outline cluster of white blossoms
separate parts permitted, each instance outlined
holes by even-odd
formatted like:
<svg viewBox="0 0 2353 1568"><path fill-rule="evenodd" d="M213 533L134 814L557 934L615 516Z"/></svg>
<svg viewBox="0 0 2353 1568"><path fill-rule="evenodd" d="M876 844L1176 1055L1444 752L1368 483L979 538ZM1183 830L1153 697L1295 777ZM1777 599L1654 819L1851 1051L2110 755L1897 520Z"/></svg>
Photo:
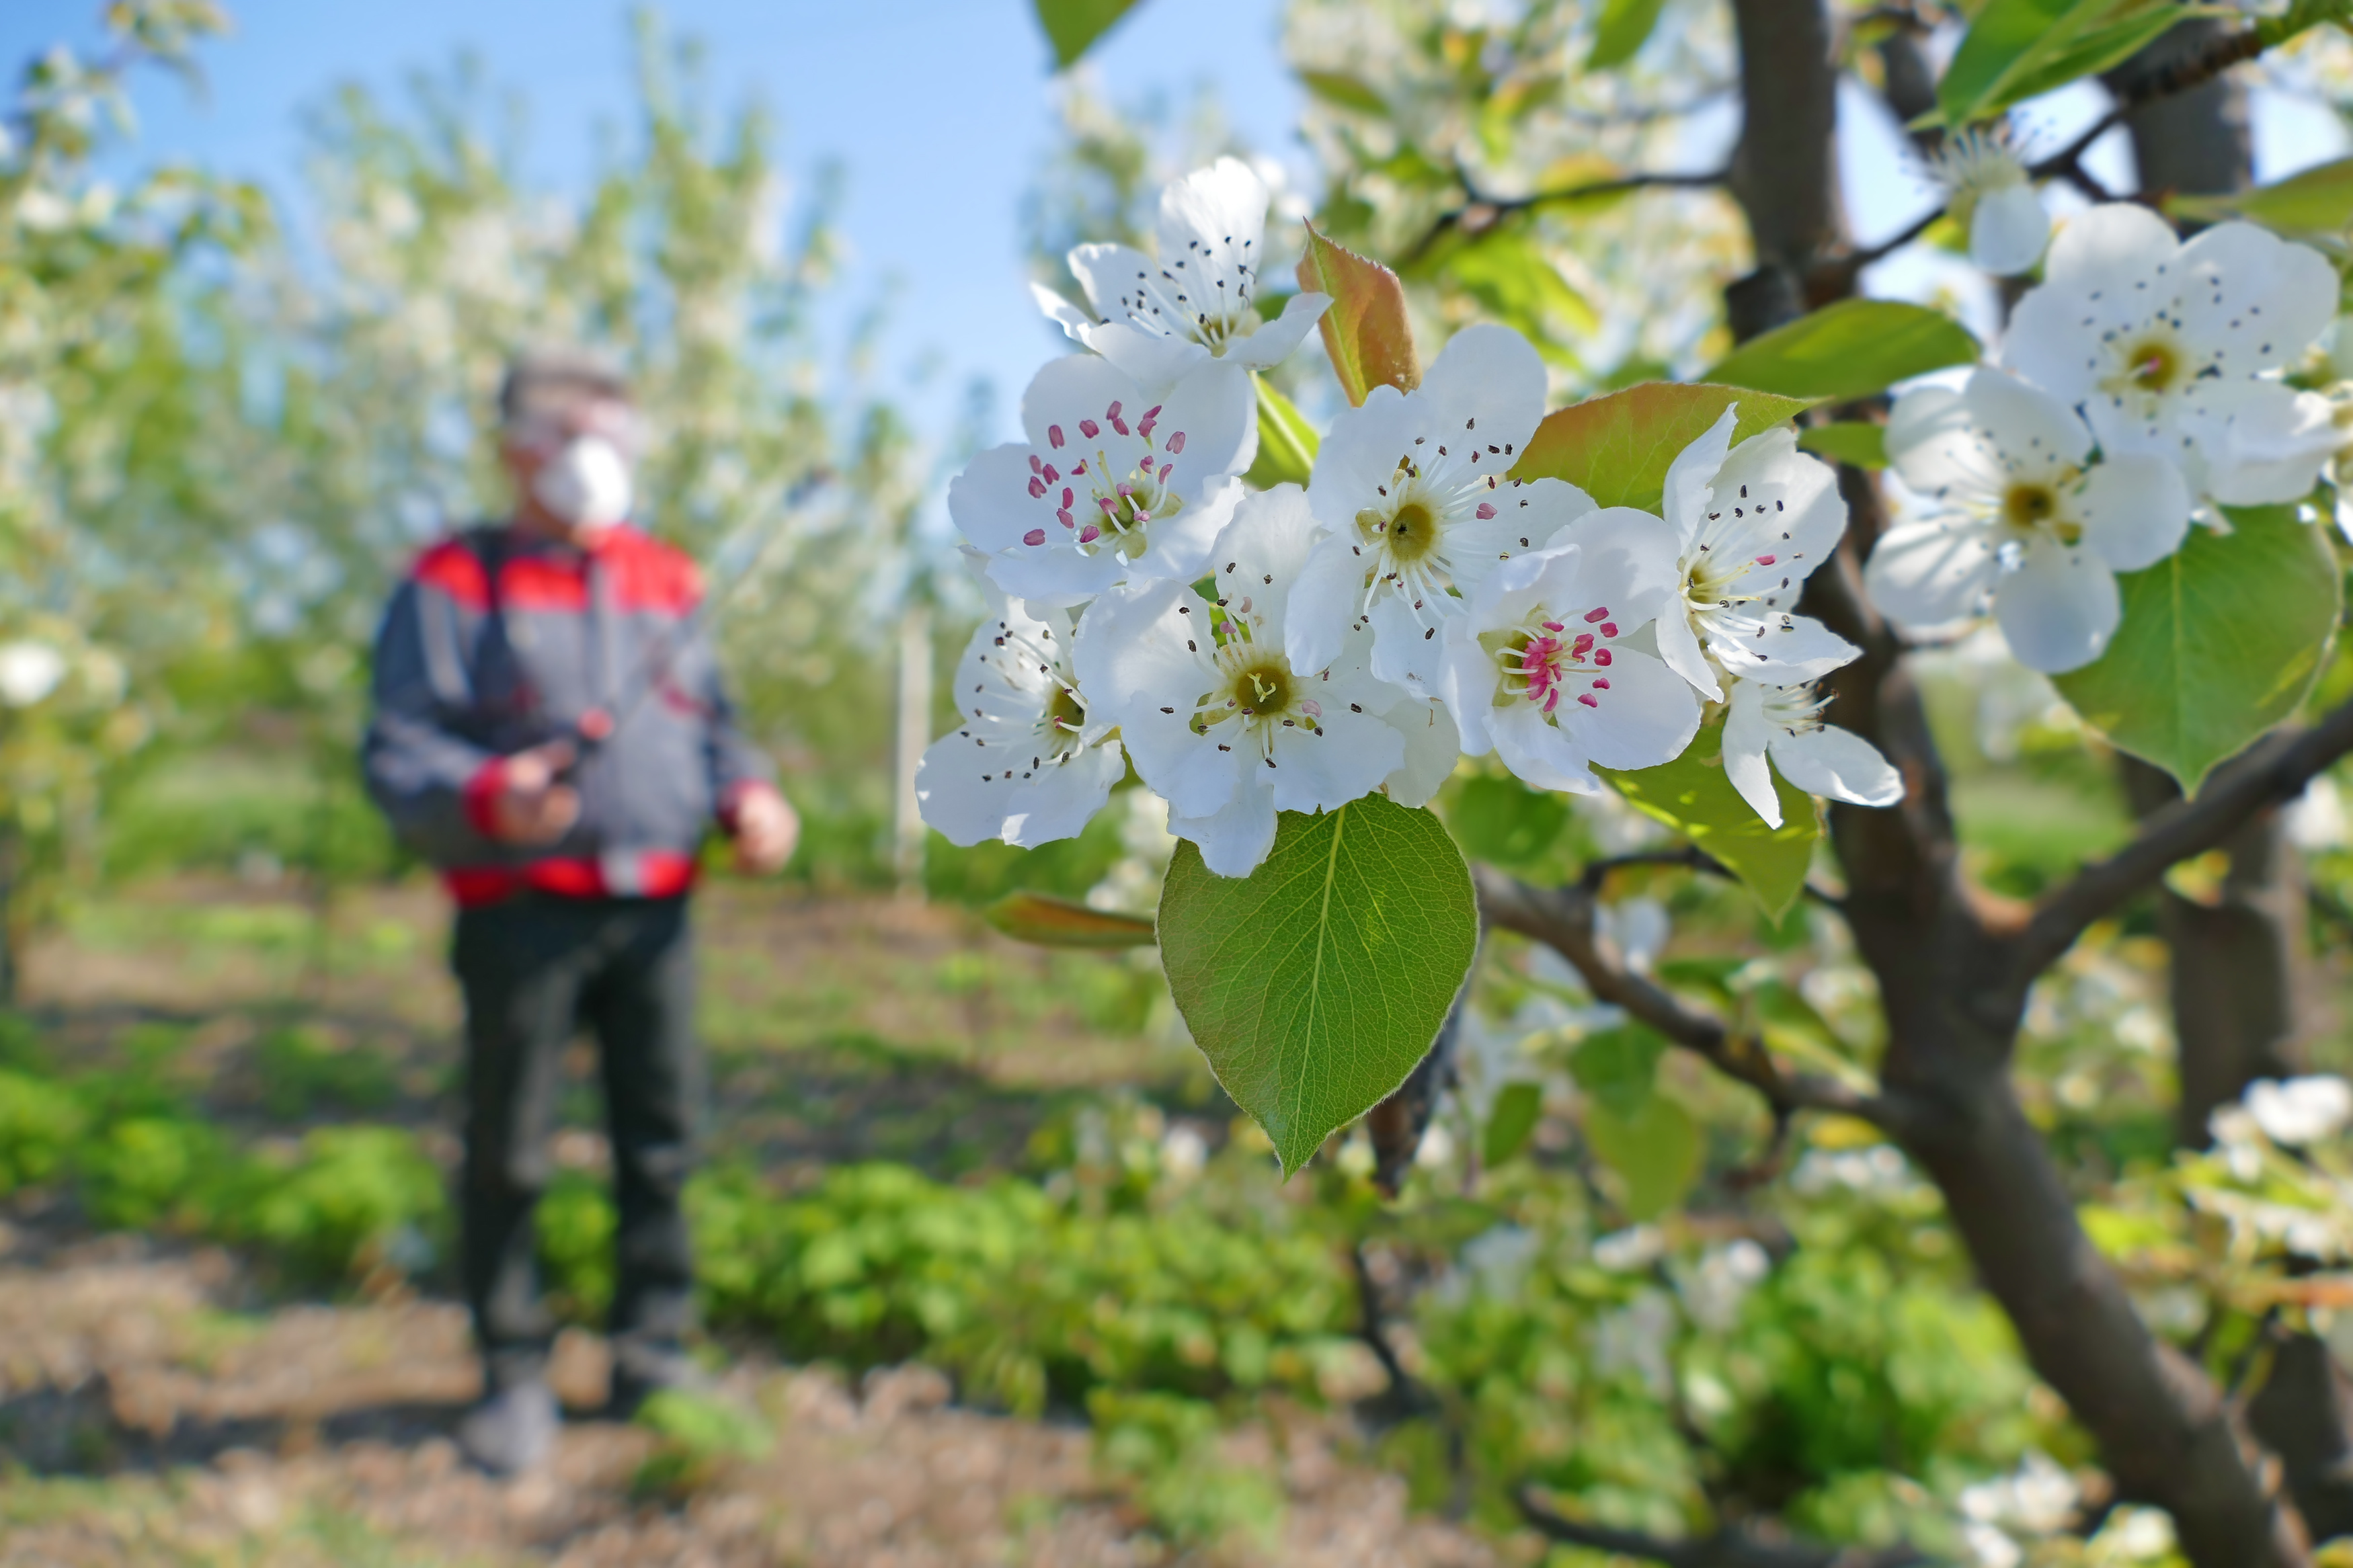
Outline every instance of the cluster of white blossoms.
<svg viewBox="0 0 2353 1568"><path fill-rule="evenodd" d="M1921 387L1896 399L1885 435L1891 468L1928 506L1926 517L1892 530L1876 543L1864 579L1873 601L1898 625L1925 628L1991 611L2019 660L2046 674L2078 668L2104 653L2121 618L2116 574L2154 565L2180 547L2193 519L2220 523L2213 508L2303 500L2344 440L2328 398L2288 385L2283 376L2330 325L2338 298L2337 273L2321 253L2242 221L2221 224L2184 242L2159 215L2135 204L2096 205L2068 222L2051 244L2042 281L2018 302L1996 364L1977 368L1962 387Z"/></svg>
<svg viewBox="0 0 2353 1568"><path fill-rule="evenodd" d="M1295 351L1330 300L1301 292L1270 321L1258 310L1268 189L1246 164L1226 158L1163 193L1155 258L1120 247L1082 246L1070 257L1092 313L1040 291L1046 310L1087 349L1041 369L1022 400L1024 440L982 452L950 486L950 513L1000 600L971 641L955 676L960 726L926 752L916 784L925 819L958 845L996 837L1024 847L1078 833L1132 763L1213 872L1244 876L1270 853L1280 811L1327 811L1377 790L1410 807L1428 802L1464 754L1490 753L1535 787L1592 794L1596 768L1639 769L1674 761L1699 732L1707 703L1724 703L1726 775L1764 820L1781 824L1772 770L1800 789L1858 804L1889 805L1902 795L1895 772L1859 737L1824 725L1812 683L1859 651L1793 608L1807 575L1835 550L1847 519L1831 471L1780 427L1733 446L1734 410L1673 462L1663 513L1604 508L1564 480L1509 477L1546 412L1546 375L1535 349L1510 329L1476 325L1455 335L1410 394L1378 385L1324 436L1307 487L1245 488L1257 433L1252 373Z"/></svg>

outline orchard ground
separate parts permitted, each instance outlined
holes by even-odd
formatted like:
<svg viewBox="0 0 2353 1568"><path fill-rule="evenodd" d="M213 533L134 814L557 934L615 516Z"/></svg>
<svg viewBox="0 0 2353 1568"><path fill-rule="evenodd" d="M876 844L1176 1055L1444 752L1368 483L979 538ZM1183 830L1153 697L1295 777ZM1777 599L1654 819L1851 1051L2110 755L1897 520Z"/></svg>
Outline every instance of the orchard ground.
<svg viewBox="0 0 2353 1568"><path fill-rule="evenodd" d="M790 1368L745 1338L711 1346L725 1397L768 1432L680 1485L649 1481L662 1434L597 1419L602 1341L584 1327L565 1331L557 1378L575 1415L550 1472L503 1485L466 1471L448 1436L476 1382L445 1261L406 1276L387 1267L332 1290L290 1290L239 1253L160 1230L99 1232L69 1194L23 1190L0 1225L0 1561L11 1563L1126 1563L1169 1560L1173 1553L1100 1465L1082 1421L1013 1419L955 1406L948 1380L928 1368ZM833 899L722 882L702 900L705 1029L714 1078L714 1149L791 1186L846 1161L891 1159L949 1179L1005 1169L1075 1100L1135 1085L1163 1121L1222 1142L1231 1111L1166 1020L1165 991L1146 965L1018 948L960 910L869 895ZM445 1174L455 1167L456 997L440 964L448 913L424 883L341 892L324 920L295 892L224 877L177 877L88 903L30 952L24 1007L39 1047L78 1065L142 1071L185 1090L233 1143L269 1142L353 1117L413 1128ZM1220 1552L1299 1563L1475 1563L1497 1560L1467 1532L1408 1514L1403 1482L1359 1463L1346 1418L1302 1409L1285 1427L1240 1438L1234 1462L1276 1467L1291 1501L1277 1536ZM601 1174L607 1158L585 1047L576 1056L556 1158L567 1170Z"/></svg>

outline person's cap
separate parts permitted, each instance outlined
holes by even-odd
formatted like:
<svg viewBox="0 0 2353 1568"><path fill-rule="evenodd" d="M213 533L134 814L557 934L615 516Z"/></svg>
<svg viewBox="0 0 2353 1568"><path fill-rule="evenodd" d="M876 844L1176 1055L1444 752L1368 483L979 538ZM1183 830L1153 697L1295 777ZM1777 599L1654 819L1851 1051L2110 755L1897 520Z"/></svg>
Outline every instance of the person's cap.
<svg viewBox="0 0 2353 1568"><path fill-rule="evenodd" d="M584 395L631 401L628 381L617 359L600 351L575 345L543 345L523 349L511 360L501 387L498 405L501 420L511 426L539 408Z"/></svg>

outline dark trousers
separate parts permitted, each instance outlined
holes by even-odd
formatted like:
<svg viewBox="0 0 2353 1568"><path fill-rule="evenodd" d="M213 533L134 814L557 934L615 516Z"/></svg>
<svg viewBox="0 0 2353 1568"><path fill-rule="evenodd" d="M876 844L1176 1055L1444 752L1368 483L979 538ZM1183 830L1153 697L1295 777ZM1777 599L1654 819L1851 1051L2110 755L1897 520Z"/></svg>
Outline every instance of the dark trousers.
<svg viewBox="0 0 2353 1568"><path fill-rule="evenodd" d="M503 1388L543 1373L555 1325L540 1297L533 1212L550 1176L549 1142L563 1087L563 1056L584 1024L596 1040L616 1173L617 1217L616 1287L610 1320L617 1369L671 1352L691 1323L691 1252L680 1199L696 1143L704 1086L692 1026L692 959L686 899L575 900L531 894L459 912L452 953L467 1011L467 1095L461 1252L462 1279L491 1387Z"/></svg>

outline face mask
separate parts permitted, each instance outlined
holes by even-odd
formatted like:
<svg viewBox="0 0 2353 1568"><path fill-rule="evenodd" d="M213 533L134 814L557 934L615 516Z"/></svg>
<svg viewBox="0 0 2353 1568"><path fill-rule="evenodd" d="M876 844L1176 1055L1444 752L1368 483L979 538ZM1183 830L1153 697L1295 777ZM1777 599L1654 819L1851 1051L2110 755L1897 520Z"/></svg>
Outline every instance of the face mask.
<svg viewBox="0 0 2353 1568"><path fill-rule="evenodd" d="M577 529L597 530L617 525L627 519L633 499L629 467L617 447L603 437L586 435L575 437L540 468L533 482L533 494L553 515Z"/></svg>

